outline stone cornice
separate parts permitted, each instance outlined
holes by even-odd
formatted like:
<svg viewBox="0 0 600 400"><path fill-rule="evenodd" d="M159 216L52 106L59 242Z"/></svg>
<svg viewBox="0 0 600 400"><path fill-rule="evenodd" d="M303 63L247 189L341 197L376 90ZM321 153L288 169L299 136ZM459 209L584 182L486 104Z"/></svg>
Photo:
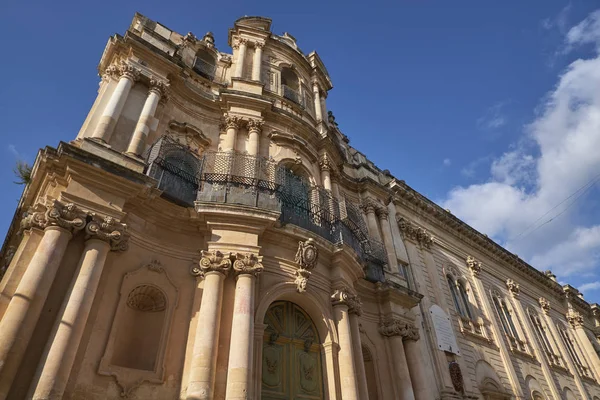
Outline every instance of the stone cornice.
<svg viewBox="0 0 600 400"><path fill-rule="evenodd" d="M413 222L402 216L397 216L396 220L398 224L400 231L405 239L410 240L426 248L430 248L434 242L433 236L425 229L416 225Z"/></svg>

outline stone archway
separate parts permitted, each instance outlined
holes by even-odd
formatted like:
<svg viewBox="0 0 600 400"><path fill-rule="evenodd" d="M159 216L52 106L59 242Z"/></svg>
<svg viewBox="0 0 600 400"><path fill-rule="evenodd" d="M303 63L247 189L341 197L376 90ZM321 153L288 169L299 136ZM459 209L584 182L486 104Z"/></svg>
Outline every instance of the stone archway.
<svg viewBox="0 0 600 400"><path fill-rule="evenodd" d="M323 365L321 357L321 341L315 325L309 315L297 304L287 301L277 301L270 305L265 315L264 322L266 326L263 340L261 386L261 400L289 400L300 398L319 400L324 399L323 375Z"/></svg>

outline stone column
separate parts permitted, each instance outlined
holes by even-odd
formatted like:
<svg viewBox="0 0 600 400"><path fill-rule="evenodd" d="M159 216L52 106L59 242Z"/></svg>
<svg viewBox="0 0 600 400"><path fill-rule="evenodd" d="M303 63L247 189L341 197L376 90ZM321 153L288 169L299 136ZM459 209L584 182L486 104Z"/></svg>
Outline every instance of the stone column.
<svg viewBox="0 0 600 400"><path fill-rule="evenodd" d="M362 304L358 296L354 296L350 295L348 300L349 304L349 318L351 330L353 350L356 369L359 399L368 399L368 389L365 368L362 350L362 346L360 334L359 321L359 317L362 312Z"/></svg>
<svg viewBox="0 0 600 400"><path fill-rule="evenodd" d="M575 333L577 340L583 348L582 355L588 359L591 371L593 371L596 379L600 379L600 360L585 331L583 316L578 312L571 309L567 315L567 320L571 325Z"/></svg>
<svg viewBox="0 0 600 400"><path fill-rule="evenodd" d="M35 212L25 218L23 225L35 226L44 228L44 234L12 298L0 323L0 380L0 399L6 398L30 340L39 317L73 232L82 229L85 224L86 215L73 204L63 204L55 199L45 212Z"/></svg>
<svg viewBox="0 0 600 400"><path fill-rule="evenodd" d="M496 343L500 350L500 355L507 373L510 384L513 392L517 398L526 398L521 388L520 382L515 370L510 354L503 339L504 338L504 334L499 326L494 321L489 325L496 339ZM490 303L489 298L482 283L480 275L482 271L482 263L470 256L467 256L466 263L473 276L475 285L475 289L478 293L479 297L482 301L484 311L486 316L489 321L493 320L495 314L495 310Z"/></svg>
<svg viewBox="0 0 600 400"><path fill-rule="evenodd" d="M260 81L261 79L261 75L262 53L262 48L263 50L264 43L256 42L255 45L255 50L253 60L252 76L252 80L256 81Z"/></svg>
<svg viewBox="0 0 600 400"><path fill-rule="evenodd" d="M258 156L260 147L260 136L262 131L262 127L264 123L262 120L254 119L250 119L247 124L249 137L248 144L248 148L247 150L249 155L254 156Z"/></svg>
<svg viewBox="0 0 600 400"><path fill-rule="evenodd" d="M518 317L521 321L526 334L529 339L528 344L530 352L540 361L542 372L547 382L551 392L555 398L561 398L561 389L557 386L553 376L553 374L545 357L544 352L537 343L537 337L530 325L530 321L526 314L518 297L519 297L520 289L518 284L511 279L507 279L506 286L510 293L512 298L512 305L516 312Z"/></svg>
<svg viewBox="0 0 600 400"><path fill-rule="evenodd" d="M126 225L120 223L111 217L107 217L102 219L96 218L89 222L85 228L88 238L73 281L68 292L69 296L64 300L60 317L54 329L55 334L47 346L43 357L44 363L39 365L31 387L30 394L34 400L59 399L63 396L88 318L108 253L111 249L116 250L123 250L127 248L127 242Z"/></svg>
<svg viewBox="0 0 600 400"><path fill-rule="evenodd" d="M363 203L361 207L365 213L367 218L367 225L370 236L381 243L381 239L377 221L376 215L375 213L379 206L373 199L367 198Z"/></svg>
<svg viewBox="0 0 600 400"><path fill-rule="evenodd" d="M319 162L319 164L321 171L321 178L323 186L325 189L331 192L332 190L332 185L330 171L332 167L332 164L327 155L328 154L323 154Z"/></svg>
<svg viewBox="0 0 600 400"><path fill-rule="evenodd" d="M243 74L244 62L246 52L247 44L247 39L240 38L237 43L238 53L234 72L233 77L236 78L241 78Z"/></svg>
<svg viewBox="0 0 600 400"><path fill-rule="evenodd" d="M109 68L109 73L120 76L119 81L110 98L99 120L92 137L105 143L109 142L117 122L120 116L132 86L139 77L140 71L131 65L124 63L119 67L113 66Z"/></svg>
<svg viewBox="0 0 600 400"><path fill-rule="evenodd" d="M186 398L188 400L212 400L214 396L214 388L219 334L223 291L223 282L231 268L231 257L229 253L224 254L218 251L202 251L202 256L198 268L192 269L191 273L204 279L204 285L194 341L194 345Z"/></svg>
<svg viewBox="0 0 600 400"><path fill-rule="evenodd" d="M419 336L418 328L412 325L407 326L407 331L404 337L404 347L407 363L416 400L427 400L432 399L435 397L431 389L434 385L434 382L428 382L426 374L424 370L425 363L418 344Z"/></svg>
<svg viewBox="0 0 600 400"><path fill-rule="evenodd" d="M389 211L383 207L378 208L376 213L379 218L379 222L380 224L383 237L383 241L388 259L388 268L393 271L397 271L398 267L397 258L392 236L391 227L388 219L389 215Z"/></svg>
<svg viewBox="0 0 600 400"><path fill-rule="evenodd" d="M347 400L359 400L356 378L355 359L355 355L353 351L353 344L349 319L348 304L348 299L352 296L347 289L343 288L335 291L331 298L333 306L334 316L337 323L338 336L340 349L338 357L342 399Z"/></svg>
<svg viewBox="0 0 600 400"><path fill-rule="evenodd" d="M586 398L587 394L585 387L581 379L579 372L570 356L570 354L565 346L552 318L550 316L551 305L547 299L542 297L538 300L542 309L546 323L551 333L554 338L554 342L557 344L568 368L571 372L574 378L577 387L583 399ZM560 396L556 398L561 398Z"/></svg>
<svg viewBox="0 0 600 400"><path fill-rule="evenodd" d="M237 139L237 135L241 120L239 117L226 114L225 117L225 121L226 135L223 141L222 147L221 151L234 151Z"/></svg>
<svg viewBox="0 0 600 400"><path fill-rule="evenodd" d="M150 88L133 135L128 146L127 153L137 156L140 156L143 152L145 148L146 140L151 130L155 129L154 116L160 100L168 84L163 81L153 79L150 82Z"/></svg>
<svg viewBox="0 0 600 400"><path fill-rule="evenodd" d="M397 391L400 400L415 400L415 397L412 384L403 343L403 337L407 332L407 323L395 319L385 322L380 328L380 333L387 338L391 346L392 352L392 357L394 368L392 375L397 385Z"/></svg>
<svg viewBox="0 0 600 400"><path fill-rule="evenodd" d="M321 102L320 91L317 81L313 82L314 105L315 111L315 115L317 122L321 122L323 119L322 109Z"/></svg>
<svg viewBox="0 0 600 400"><path fill-rule="evenodd" d="M255 279L263 269L261 256L257 256L251 253L243 254L238 253L233 264L233 269L237 275L229 356L227 377L226 400L244 400L252 398L252 366L254 323L254 295Z"/></svg>

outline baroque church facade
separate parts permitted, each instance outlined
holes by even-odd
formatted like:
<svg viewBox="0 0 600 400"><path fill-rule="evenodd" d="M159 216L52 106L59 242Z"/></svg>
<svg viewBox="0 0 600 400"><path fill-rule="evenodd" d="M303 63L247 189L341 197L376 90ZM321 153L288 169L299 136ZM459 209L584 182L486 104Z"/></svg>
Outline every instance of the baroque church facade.
<svg viewBox="0 0 600 400"><path fill-rule="evenodd" d="M75 139L39 151L0 255L0 399L220 399L305 400L562 399L600 400L600 305L587 303L575 287L559 284L551 272L540 272L371 162L350 144L325 105L332 82L317 52L303 53L291 34L272 34L270 18L240 17L227 34L232 53L217 50L212 33L182 35L137 13L127 32L110 37L99 64L101 80L97 98Z"/></svg>

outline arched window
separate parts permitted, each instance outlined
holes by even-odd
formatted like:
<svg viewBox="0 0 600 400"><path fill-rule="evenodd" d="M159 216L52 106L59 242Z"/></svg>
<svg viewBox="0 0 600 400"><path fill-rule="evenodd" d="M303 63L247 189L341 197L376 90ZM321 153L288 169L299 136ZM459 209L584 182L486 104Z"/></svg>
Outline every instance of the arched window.
<svg viewBox="0 0 600 400"><path fill-rule="evenodd" d="M531 395L531 400L545 400L543 396L542 396L540 392L536 391L533 391Z"/></svg>
<svg viewBox="0 0 600 400"><path fill-rule="evenodd" d="M282 96L298 104L302 105L302 98L300 92L300 86L299 79L297 75L291 68L287 67L283 67L281 71L281 80Z"/></svg>
<svg viewBox="0 0 600 400"><path fill-rule="evenodd" d="M460 280L455 279L452 275L448 274L447 279L451 294L455 307L457 311L461 316L470 320L473 320L473 314L471 309L467 291L464 283Z"/></svg>
<svg viewBox="0 0 600 400"><path fill-rule="evenodd" d="M528 314L536 335L540 343L548 361L551 365L562 366L562 362L561 358L556 350L556 346L551 338L551 334L548 334L548 330L545 324L537 313L529 308Z"/></svg>
<svg viewBox="0 0 600 400"><path fill-rule="evenodd" d="M504 332L510 343L512 350L516 350L526 352L527 350L524 339L519 330L513 317L513 312L506 300L498 291L493 291L492 296L493 302L502 326Z"/></svg>
<svg viewBox="0 0 600 400"><path fill-rule="evenodd" d="M188 206L193 204L196 199L198 188L198 181L197 176L200 166L200 161L192 154L182 149L172 150L165 154L161 164L163 167L160 176L156 177L159 181L158 188L163 190L163 196L177 203Z"/></svg>
<svg viewBox="0 0 600 400"><path fill-rule="evenodd" d="M213 81L216 71L216 59L212 53L205 49L201 49L197 52L193 68L195 72L208 79Z"/></svg>
<svg viewBox="0 0 600 400"><path fill-rule="evenodd" d="M561 323L556 323L557 328L558 326L559 334L564 344L580 375L587 377L591 377L589 369L579 347L566 326Z"/></svg>

